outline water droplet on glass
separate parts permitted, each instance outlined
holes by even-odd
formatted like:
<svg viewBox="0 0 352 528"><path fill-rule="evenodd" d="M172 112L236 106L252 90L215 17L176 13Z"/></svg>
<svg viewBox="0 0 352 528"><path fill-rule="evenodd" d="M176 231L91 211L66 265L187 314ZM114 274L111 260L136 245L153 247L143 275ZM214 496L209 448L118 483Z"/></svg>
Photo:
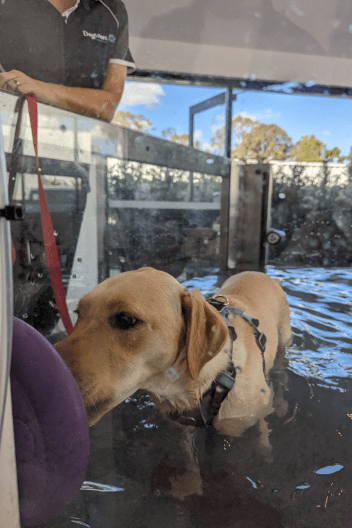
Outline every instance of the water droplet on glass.
<svg viewBox="0 0 352 528"><path fill-rule="evenodd" d="M85 527L90 528L90 525L82 521L75 517L71 517L71 519L70 519L72 523L80 525Z"/></svg>
<svg viewBox="0 0 352 528"><path fill-rule="evenodd" d="M120 488L115 486L104 484L102 484L90 481L84 481L82 486L81 489L83 491L88 491L109 492L119 492L124 491L124 488Z"/></svg>
<svg viewBox="0 0 352 528"><path fill-rule="evenodd" d="M251 479L248 477L245 478L252 484L253 488L257 489L255 488L257 488L257 484Z"/></svg>
<svg viewBox="0 0 352 528"><path fill-rule="evenodd" d="M340 464L336 463L329 466L324 467L314 471L314 473L321 475L326 475L335 473L343 469L345 467Z"/></svg>
<svg viewBox="0 0 352 528"><path fill-rule="evenodd" d="M310 488L310 485L308 483L304 483L304 484L297 486L296 489L301 490L302 490Z"/></svg>

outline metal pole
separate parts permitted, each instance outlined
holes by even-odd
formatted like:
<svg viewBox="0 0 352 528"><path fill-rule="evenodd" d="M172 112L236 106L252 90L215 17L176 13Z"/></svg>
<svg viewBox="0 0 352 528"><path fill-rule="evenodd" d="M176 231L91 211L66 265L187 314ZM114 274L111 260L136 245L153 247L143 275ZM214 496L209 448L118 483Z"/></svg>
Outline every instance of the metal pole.
<svg viewBox="0 0 352 528"><path fill-rule="evenodd" d="M231 159L232 135L232 108L233 96L231 87L227 87L225 97L225 156L230 159Z"/></svg>
<svg viewBox="0 0 352 528"><path fill-rule="evenodd" d="M193 108L190 108L189 117L189 145L192 149L193 148L194 142L194 115L192 109ZM194 188L193 177L193 173L194 172L190 171L189 181L190 185L190 190L189 201L192 202L194 201Z"/></svg>
<svg viewBox="0 0 352 528"><path fill-rule="evenodd" d="M192 149L193 147L194 127L194 114L191 107L189 111L189 145Z"/></svg>
<svg viewBox="0 0 352 528"><path fill-rule="evenodd" d="M269 245L267 242L267 234L270 230L271 224L271 215L272 193L272 171L269 165L268 170L263 171L262 199L261 224L260 250L259 253L259 271L265 272L268 257Z"/></svg>

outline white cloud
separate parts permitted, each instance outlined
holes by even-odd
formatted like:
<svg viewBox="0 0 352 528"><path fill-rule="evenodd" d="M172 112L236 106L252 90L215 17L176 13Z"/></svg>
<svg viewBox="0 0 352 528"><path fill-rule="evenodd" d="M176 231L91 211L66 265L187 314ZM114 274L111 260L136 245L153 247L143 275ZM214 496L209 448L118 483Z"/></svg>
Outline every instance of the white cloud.
<svg viewBox="0 0 352 528"><path fill-rule="evenodd" d="M256 120L261 117L259 116L261 115L249 114L245 111L244 111L237 114L245 118L249 118L253 120Z"/></svg>
<svg viewBox="0 0 352 528"><path fill-rule="evenodd" d="M206 142L201 144L201 150L207 152L212 153L216 153L216 149L209 144L211 143Z"/></svg>
<svg viewBox="0 0 352 528"><path fill-rule="evenodd" d="M201 130L196 130L194 133L194 140L196 140L200 141L204 135L204 132Z"/></svg>
<svg viewBox="0 0 352 528"><path fill-rule="evenodd" d="M161 98L166 95L161 85L156 83L138 82L127 82L125 86L124 92L119 106L119 111L123 107L143 105L149 108L153 108L156 106L161 104Z"/></svg>
<svg viewBox="0 0 352 528"><path fill-rule="evenodd" d="M210 126L210 129L213 134L215 134L217 131L222 129L226 125L214 125Z"/></svg>
<svg viewBox="0 0 352 528"><path fill-rule="evenodd" d="M219 130L225 126L225 117L224 113L221 113L215 116L215 118L216 124L211 125L210 128L211 132L214 134Z"/></svg>
<svg viewBox="0 0 352 528"><path fill-rule="evenodd" d="M215 119L219 124L224 125L225 123L225 114L223 113L218 114L215 118Z"/></svg>
<svg viewBox="0 0 352 528"><path fill-rule="evenodd" d="M326 130L322 133L325 135L330 135L330 132Z"/></svg>
<svg viewBox="0 0 352 528"><path fill-rule="evenodd" d="M271 109L267 109L265 112L257 114L249 114L246 112L241 112L240 114L242 117L246 117L255 120L276 119L274 118L280 117L281 114L278 112L273 112Z"/></svg>
<svg viewBox="0 0 352 528"><path fill-rule="evenodd" d="M278 112L274 112L270 109L267 109L263 115L260 115L256 117L259 118L263 119L268 118L272 119L275 118L280 117L281 114Z"/></svg>
<svg viewBox="0 0 352 528"><path fill-rule="evenodd" d="M234 114L234 118L238 115L242 116L244 118L248 118L254 121L259 121L269 119L271 120L280 117L281 114L270 109L267 109L264 113L256 114L250 114L245 111L238 113L240 114ZM215 118L216 123L210 127L212 132L215 133L219 129L225 126L225 117L224 113L219 113Z"/></svg>

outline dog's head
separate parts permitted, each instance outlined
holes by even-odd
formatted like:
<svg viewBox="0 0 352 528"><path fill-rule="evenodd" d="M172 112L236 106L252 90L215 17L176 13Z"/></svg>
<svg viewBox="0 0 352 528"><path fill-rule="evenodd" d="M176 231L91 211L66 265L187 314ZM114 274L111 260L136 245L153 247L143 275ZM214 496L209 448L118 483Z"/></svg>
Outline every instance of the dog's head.
<svg viewBox="0 0 352 528"><path fill-rule="evenodd" d="M82 299L77 307L78 319L71 335L55 345L72 372L80 388L86 408L90 425L94 424L108 411L123 401L138 389L150 390L158 396L167 395L180 370L189 382L197 380L202 369L224 346L228 337L226 325L216 310L204 301L197 290L188 291L168 274L151 268L143 268L114 276L101 283Z"/></svg>

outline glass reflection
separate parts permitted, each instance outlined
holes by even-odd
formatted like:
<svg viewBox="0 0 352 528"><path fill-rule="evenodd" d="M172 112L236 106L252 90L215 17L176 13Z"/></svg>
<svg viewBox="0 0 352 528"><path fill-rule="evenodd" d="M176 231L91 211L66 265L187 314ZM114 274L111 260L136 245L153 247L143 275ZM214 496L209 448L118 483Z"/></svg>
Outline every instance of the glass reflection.
<svg viewBox="0 0 352 528"><path fill-rule="evenodd" d="M272 373L271 382L275 390L272 413L266 417L271 449L263 450L259 444L260 430L256 425L239 438L198 432L191 441L198 465L191 467L180 451L181 429L164 418L145 394L136 393L107 415L91 430L91 456L85 484L77 497L59 517L46 524L47 528L61 528L74 524L104 528L123 526L139 527L170 526L178 528L213 526L233 527L235 518L238 526L319 526L348 525L351 482L348 470L350 457L351 329L350 313L352 277L348 264L350 172L347 167L337 175L329 164L322 165L312 177L298 162L288 167L278 165L274 170L272 225L287 234L282 244L271 248L269 274L282 280L290 303L294 342ZM212 294L223 279L219 261L220 203L222 176L180 169L158 164L158 150L152 163L129 159L125 132L98 122L79 118L75 126L72 115L48 110L42 119L42 157L45 187L56 233L68 301L73 311L79 298L108 276L145 265L150 265L172 273L186 288L198 287L204 296ZM24 152L14 197L26 207L26 222L11 227L17 255L14 271L16 314L38 328L54 342L63 334L48 278L40 232L36 182L31 163L32 152L25 119L22 137ZM181 499L174 496L172 485L184 474L195 492ZM14 104L11 99L4 128L10 139ZM11 149L11 140L7 139L7 154Z"/></svg>

